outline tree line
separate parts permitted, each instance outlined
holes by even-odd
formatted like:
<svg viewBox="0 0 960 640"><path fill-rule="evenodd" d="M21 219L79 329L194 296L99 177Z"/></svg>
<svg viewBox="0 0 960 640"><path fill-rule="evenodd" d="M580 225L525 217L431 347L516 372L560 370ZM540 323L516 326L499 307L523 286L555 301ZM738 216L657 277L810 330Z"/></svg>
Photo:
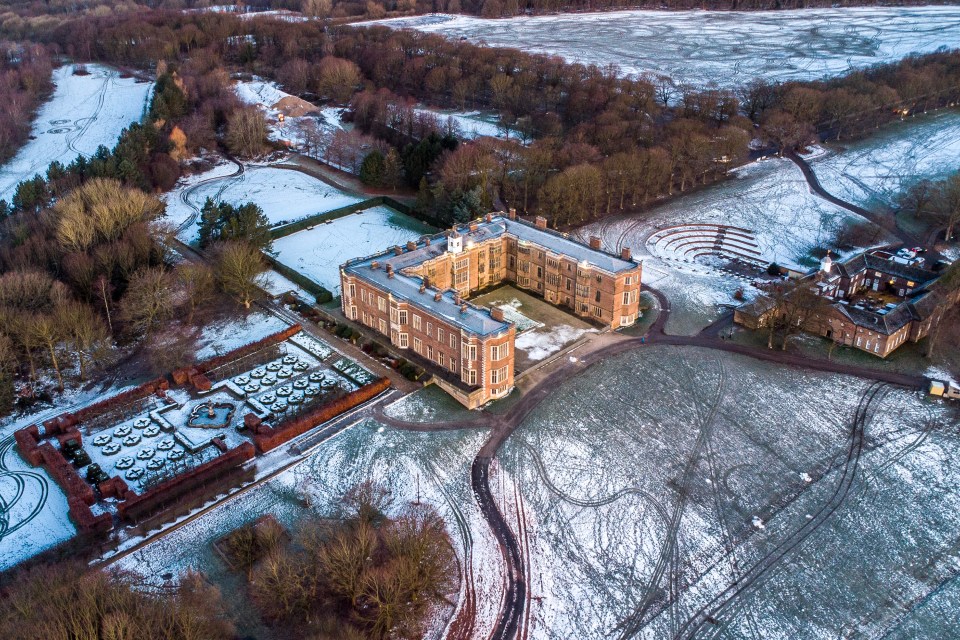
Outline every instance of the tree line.
<svg viewBox="0 0 960 640"><path fill-rule="evenodd" d="M25 143L30 133L32 117L37 108L52 91L52 63L46 47L37 44L14 42L0 42L0 163L5 162L14 155L17 149Z"/></svg>

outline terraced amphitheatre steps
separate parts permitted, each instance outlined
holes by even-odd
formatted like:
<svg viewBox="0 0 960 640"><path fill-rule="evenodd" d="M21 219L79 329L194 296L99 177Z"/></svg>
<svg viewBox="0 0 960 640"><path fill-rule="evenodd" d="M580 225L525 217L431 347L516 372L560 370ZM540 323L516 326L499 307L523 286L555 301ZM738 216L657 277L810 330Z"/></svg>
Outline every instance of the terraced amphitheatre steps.
<svg viewBox="0 0 960 640"><path fill-rule="evenodd" d="M666 258L677 258L687 260L708 256L715 256L738 259L761 266L766 264L752 231L741 227L712 223L687 223L658 229L647 238L647 244L653 254Z"/></svg>

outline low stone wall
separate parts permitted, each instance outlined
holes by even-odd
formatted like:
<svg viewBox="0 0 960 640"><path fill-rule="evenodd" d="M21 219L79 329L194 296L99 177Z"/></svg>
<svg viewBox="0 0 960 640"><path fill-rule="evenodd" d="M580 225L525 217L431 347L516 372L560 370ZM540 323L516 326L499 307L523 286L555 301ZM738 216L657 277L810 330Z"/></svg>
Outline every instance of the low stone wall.
<svg viewBox="0 0 960 640"><path fill-rule="evenodd" d="M163 482L142 494L130 497L117 505L118 515L123 519L132 522L143 516L154 512L187 494L204 484L212 481L254 457L255 449L251 443L245 442L237 447L191 470Z"/></svg>
<svg viewBox="0 0 960 640"><path fill-rule="evenodd" d="M290 419L274 427L259 425L253 439L259 452L265 452L271 450L323 423L334 418L375 397L390 387L390 381L386 378L381 378L376 381L362 387L351 393L302 415Z"/></svg>

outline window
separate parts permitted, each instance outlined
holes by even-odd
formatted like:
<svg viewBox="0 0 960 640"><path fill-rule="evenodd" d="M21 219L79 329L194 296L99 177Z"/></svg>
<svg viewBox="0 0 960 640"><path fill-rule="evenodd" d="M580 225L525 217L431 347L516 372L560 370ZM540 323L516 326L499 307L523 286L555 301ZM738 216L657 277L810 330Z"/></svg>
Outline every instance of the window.
<svg viewBox="0 0 960 640"><path fill-rule="evenodd" d="M576 286L576 295L580 297L588 297L590 291L589 286L578 283Z"/></svg>
<svg viewBox="0 0 960 640"><path fill-rule="evenodd" d="M518 276L517 280L517 284L521 287L529 287L529 278L525 276Z"/></svg>
<svg viewBox="0 0 960 640"><path fill-rule="evenodd" d="M602 282L602 276L598 274L597 276L596 274L596 281L598 284Z"/></svg>
<svg viewBox="0 0 960 640"><path fill-rule="evenodd" d="M456 334L452 333L450 333L449 338L449 344L451 348L456 348L457 344L457 338Z"/></svg>
<svg viewBox="0 0 960 640"><path fill-rule="evenodd" d="M469 271L460 271L455 274L455 285L462 285L468 283L469 279Z"/></svg>
<svg viewBox="0 0 960 640"><path fill-rule="evenodd" d="M358 316L357 315L357 307L352 305L351 307L350 305L350 318L356 320Z"/></svg>
<svg viewBox="0 0 960 640"><path fill-rule="evenodd" d="M412 319L413 328L418 331L422 329L421 321L421 317L419 315L413 314Z"/></svg>
<svg viewBox="0 0 960 640"><path fill-rule="evenodd" d="M538 266L537 269L537 276L538 278L542 278L543 276L543 272L542 267Z"/></svg>
<svg viewBox="0 0 960 640"><path fill-rule="evenodd" d="M511 255L508 260L509 267L512 271L515 267L515 258Z"/></svg>
<svg viewBox="0 0 960 640"><path fill-rule="evenodd" d="M623 300L622 304L627 306L630 302L630 292L624 292L623 295Z"/></svg>
<svg viewBox="0 0 960 640"><path fill-rule="evenodd" d="M559 268L559 264L558 260L552 258L548 258L547 263L548 268L553 269L557 269Z"/></svg>
<svg viewBox="0 0 960 640"><path fill-rule="evenodd" d="M467 372L468 376L468 384L473 385L477 385L477 372L475 369L471 369Z"/></svg>
<svg viewBox="0 0 960 640"><path fill-rule="evenodd" d="M601 300L601 293L598 289L595 293L595 302L599 303Z"/></svg>
<svg viewBox="0 0 960 640"><path fill-rule="evenodd" d="M414 351L418 353L422 353L422 342L420 338L416 337L414 337L413 345Z"/></svg>
<svg viewBox="0 0 960 640"><path fill-rule="evenodd" d="M592 310L595 317L602 317L602 309L598 306L593 306Z"/></svg>
<svg viewBox="0 0 960 640"><path fill-rule="evenodd" d="M405 310L400 310L399 313L399 322L402 326L403 325L407 324L408 320L408 312Z"/></svg>
<svg viewBox="0 0 960 640"><path fill-rule="evenodd" d="M432 332L433 326L431 322L428 322L426 326L426 333L428 336L432 336Z"/></svg>
<svg viewBox="0 0 960 640"><path fill-rule="evenodd" d="M477 349L476 345L469 345L467 351L467 359L470 361L475 361L477 358Z"/></svg>
<svg viewBox="0 0 960 640"><path fill-rule="evenodd" d="M624 284L628 286L632 284L632 277L633 276L627 275L624 280Z"/></svg>
<svg viewBox="0 0 960 640"><path fill-rule="evenodd" d="M401 348L408 348L408 333L400 333L398 336L398 346Z"/></svg>
<svg viewBox="0 0 960 640"><path fill-rule="evenodd" d="M438 352L438 358L437 360L439 365L442 366L444 365L444 354L441 350L441 352Z"/></svg>
<svg viewBox="0 0 960 640"><path fill-rule="evenodd" d="M426 355L428 359L433 360L434 358L434 349L432 345L427 345L427 350Z"/></svg>
<svg viewBox="0 0 960 640"><path fill-rule="evenodd" d="M378 296L377 298L377 302L378 310L381 312L386 312L386 300L383 296Z"/></svg>
<svg viewBox="0 0 960 640"><path fill-rule="evenodd" d="M491 371L491 384L498 384L507 381L507 367L503 367L498 369Z"/></svg>
<svg viewBox="0 0 960 640"><path fill-rule="evenodd" d="M501 344L499 345L493 345L490 352L492 361L498 361L503 359L507 357L509 353L509 344Z"/></svg>
<svg viewBox="0 0 960 640"><path fill-rule="evenodd" d="M349 286L349 295L351 298L356 296L356 286L354 283L350 283ZM912 287L912 282L911 285Z"/></svg>
<svg viewBox="0 0 960 640"><path fill-rule="evenodd" d="M439 341L443 342L444 336L444 331L442 327L438 327L437 332L437 337Z"/></svg>
<svg viewBox="0 0 960 640"><path fill-rule="evenodd" d="M502 259L499 255L495 257L491 256L490 263L490 270L493 271L499 270L502 266Z"/></svg>
<svg viewBox="0 0 960 640"><path fill-rule="evenodd" d="M547 274L546 280L549 285L554 286L559 286L560 276L556 274Z"/></svg>
<svg viewBox="0 0 960 640"><path fill-rule="evenodd" d="M530 265L529 262L523 261L525 262L521 262L520 269L521 272L525 273L529 273L529 269Z"/></svg>
<svg viewBox="0 0 960 640"><path fill-rule="evenodd" d="M586 313L589 311L589 307L590 306L585 303L581 302L579 305L579 309L581 313Z"/></svg>
<svg viewBox="0 0 960 640"><path fill-rule="evenodd" d="M463 270L468 269L469 265L469 257L465 257L456 261L454 268L456 270Z"/></svg>
<svg viewBox="0 0 960 640"><path fill-rule="evenodd" d="M566 285L565 287L567 291L570 291L571 289L572 281L570 278L566 278Z"/></svg>
<svg viewBox="0 0 960 640"><path fill-rule="evenodd" d="M386 335L388 332L387 328L387 324L385 320L381 318L381 319L378 320L378 328L380 332L381 333Z"/></svg>

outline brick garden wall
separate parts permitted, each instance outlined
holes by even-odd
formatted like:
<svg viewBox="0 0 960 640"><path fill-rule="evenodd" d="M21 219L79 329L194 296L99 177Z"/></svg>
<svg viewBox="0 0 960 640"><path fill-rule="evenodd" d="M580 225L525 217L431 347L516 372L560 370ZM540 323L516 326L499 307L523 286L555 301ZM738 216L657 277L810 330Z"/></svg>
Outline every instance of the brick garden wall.
<svg viewBox="0 0 960 640"><path fill-rule="evenodd" d="M261 452L269 451L321 424L375 397L390 387L390 381L386 378L381 378L376 381L362 387L351 393L302 415L294 417L279 424L275 427L269 427L259 426L254 439L257 449Z"/></svg>

